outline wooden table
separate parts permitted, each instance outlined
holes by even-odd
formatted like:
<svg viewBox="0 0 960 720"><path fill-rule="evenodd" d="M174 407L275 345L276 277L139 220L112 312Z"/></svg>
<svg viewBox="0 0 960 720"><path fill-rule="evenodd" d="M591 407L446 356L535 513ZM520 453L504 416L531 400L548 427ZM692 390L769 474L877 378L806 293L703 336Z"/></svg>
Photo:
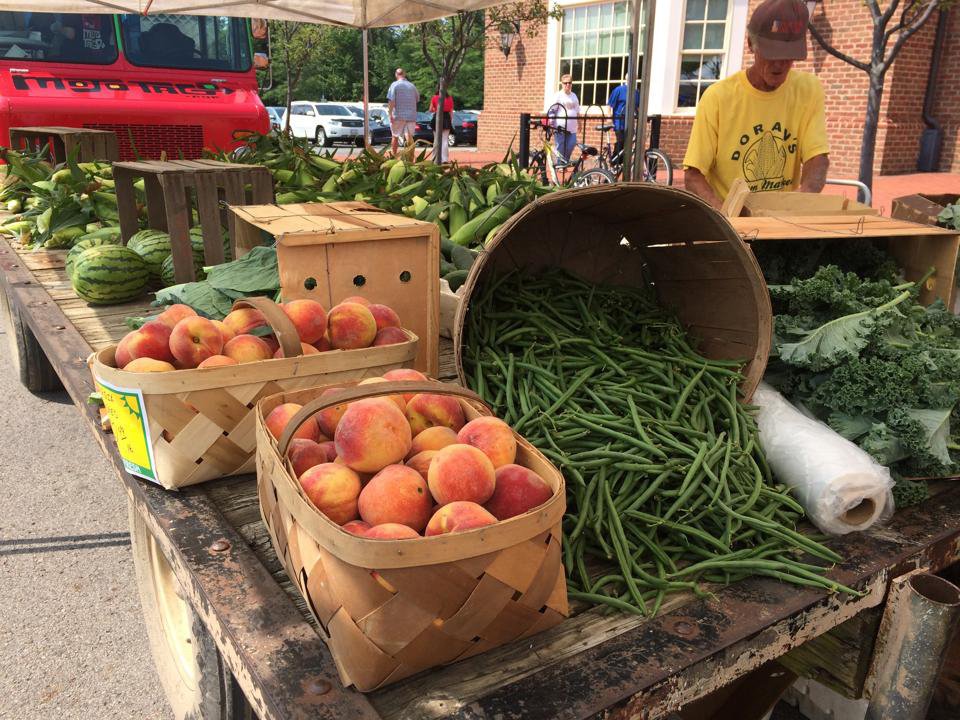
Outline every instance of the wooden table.
<svg viewBox="0 0 960 720"><path fill-rule="evenodd" d="M124 317L148 313L146 302L95 309L75 298L63 270L64 251L21 252L0 240L0 277L11 306L22 312L128 493L130 501L149 527L247 699L261 720L332 719L485 718L550 720L568 718L659 718L883 602L890 578L921 565L937 571L960 558L960 486L950 487L922 506L898 513L889 525L830 543L846 560L829 575L864 592L861 597L835 595L764 579L748 580L717 591L714 600L675 597L656 618L648 619L583 609L555 629L451 666L423 674L366 696L341 687L330 656L300 596L285 575L260 520L253 476L231 477L174 494L125 474L111 436L101 433L97 411L85 401L94 388L85 361L91 350L125 334ZM443 347L441 377L454 375L449 342Z"/></svg>

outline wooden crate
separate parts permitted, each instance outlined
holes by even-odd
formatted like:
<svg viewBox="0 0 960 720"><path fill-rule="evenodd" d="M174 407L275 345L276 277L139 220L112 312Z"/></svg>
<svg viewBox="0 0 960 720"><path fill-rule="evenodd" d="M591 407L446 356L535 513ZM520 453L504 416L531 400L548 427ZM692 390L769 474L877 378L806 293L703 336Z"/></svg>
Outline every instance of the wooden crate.
<svg viewBox="0 0 960 720"><path fill-rule="evenodd" d="M248 247L260 243L263 231L276 238L282 296L284 300L307 298L317 300L327 309L349 296L359 295L374 303L386 304L398 313L403 325L418 335L420 342L415 368L435 378L439 367L439 234L435 224L388 213L361 202L337 202L322 204L269 205L232 208L237 220L237 243Z"/></svg>
<svg viewBox="0 0 960 720"><path fill-rule="evenodd" d="M933 195L923 194L915 194L907 196L902 196L893 200L891 214L893 218L931 225L936 225L938 216L948 205L960 203L960 195L954 194Z"/></svg>
<svg viewBox="0 0 960 720"><path fill-rule="evenodd" d="M52 126L46 127L16 127L9 130L11 149L38 149L47 144L54 163L63 163L78 146L78 153L75 159L79 162L104 161L117 161L119 157L117 138L115 132L93 129Z"/></svg>
<svg viewBox="0 0 960 720"><path fill-rule="evenodd" d="M907 280L918 280L933 266L937 272L926 283L920 293L919 301L927 304L939 298L951 308L956 294L955 271L960 243L960 232L885 217L868 215L824 215L818 216L774 217L742 217L730 218L730 223L747 242L775 241L804 241L830 239L871 238L881 241L904 271Z"/></svg>
<svg viewBox="0 0 960 720"><path fill-rule="evenodd" d="M879 211L869 206L839 195L821 194L798 192L760 192L747 195L742 206L753 217L845 215L861 216L866 215L874 216L879 215Z"/></svg>
<svg viewBox="0 0 960 720"><path fill-rule="evenodd" d="M225 226L230 234L230 247L235 260L255 245L239 246L236 241L234 214L221 210L221 200L229 205L261 204L273 201L273 183L271 174L265 167L206 160L120 162L113 165L121 232L124 244L139 230L139 210L133 184L139 177L144 179L148 227L169 232L173 258L175 279L178 284L195 280L192 248L189 235L191 225L198 224L202 231L206 265L220 264L225 261L222 231ZM194 209L197 217L194 224Z"/></svg>

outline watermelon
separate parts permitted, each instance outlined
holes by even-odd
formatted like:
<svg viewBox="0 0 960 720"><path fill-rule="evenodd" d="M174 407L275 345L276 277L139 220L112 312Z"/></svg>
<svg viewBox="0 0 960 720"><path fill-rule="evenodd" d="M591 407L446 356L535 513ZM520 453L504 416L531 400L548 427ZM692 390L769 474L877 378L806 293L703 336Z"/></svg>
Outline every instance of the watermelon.
<svg viewBox="0 0 960 720"><path fill-rule="evenodd" d="M173 255L170 255L162 262L160 274L161 283L165 288L176 284L174 273ZM194 268L196 281L205 279L206 275L203 269L205 263L202 248L198 252L195 245L193 251Z"/></svg>
<svg viewBox="0 0 960 720"><path fill-rule="evenodd" d="M191 242L194 248L195 253L198 251L202 258L205 253L201 228L198 225L190 229ZM231 251L228 231L223 230L223 242L224 262L229 262L231 259Z"/></svg>
<svg viewBox="0 0 960 720"><path fill-rule="evenodd" d="M171 255L171 245L169 237L166 233L160 233L141 238L135 245L132 239L128 246L136 252L146 262L150 275L151 282L160 282L163 262Z"/></svg>
<svg viewBox="0 0 960 720"><path fill-rule="evenodd" d="M119 233L115 238L104 238L106 237L81 239L73 246L67 254L65 265L66 274L72 281L73 273L73 267L80 254L91 247L98 247L108 245L118 246L120 243Z"/></svg>
<svg viewBox="0 0 960 720"><path fill-rule="evenodd" d="M127 246L135 250L140 243L156 237L169 237L166 231L154 229L147 229L145 230L140 230L131 237L127 244Z"/></svg>
<svg viewBox="0 0 960 720"><path fill-rule="evenodd" d="M140 295L146 287L149 279L149 273L146 263L136 252L124 246L116 245L102 245L88 248L79 254L74 261L72 283L74 290L80 298L91 304L108 305L123 303L132 300Z"/></svg>

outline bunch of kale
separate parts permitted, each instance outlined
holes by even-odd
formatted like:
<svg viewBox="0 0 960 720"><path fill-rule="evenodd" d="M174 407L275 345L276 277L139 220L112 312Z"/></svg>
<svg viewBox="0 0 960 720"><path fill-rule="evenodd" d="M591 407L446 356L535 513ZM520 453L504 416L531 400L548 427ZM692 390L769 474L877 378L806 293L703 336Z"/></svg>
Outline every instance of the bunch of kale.
<svg viewBox="0 0 960 720"><path fill-rule="evenodd" d="M916 299L923 282L897 284L891 279L867 280L829 264L818 269L810 278L770 287L775 317L772 355L766 378L795 402L802 404L839 433L853 441L900 477L927 477L953 475L960 469L960 446L950 426L960 427L960 318L948 312L941 301L924 308Z"/></svg>

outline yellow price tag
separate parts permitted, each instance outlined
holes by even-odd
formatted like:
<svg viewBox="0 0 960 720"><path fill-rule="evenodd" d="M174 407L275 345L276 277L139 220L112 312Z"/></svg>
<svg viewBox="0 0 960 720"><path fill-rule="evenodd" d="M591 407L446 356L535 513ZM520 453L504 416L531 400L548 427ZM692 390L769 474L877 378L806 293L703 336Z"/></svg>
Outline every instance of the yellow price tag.
<svg viewBox="0 0 960 720"><path fill-rule="evenodd" d="M98 379L102 399L110 417L112 431L117 441L118 449L127 472L158 483L155 462L142 392L140 390L115 387Z"/></svg>

